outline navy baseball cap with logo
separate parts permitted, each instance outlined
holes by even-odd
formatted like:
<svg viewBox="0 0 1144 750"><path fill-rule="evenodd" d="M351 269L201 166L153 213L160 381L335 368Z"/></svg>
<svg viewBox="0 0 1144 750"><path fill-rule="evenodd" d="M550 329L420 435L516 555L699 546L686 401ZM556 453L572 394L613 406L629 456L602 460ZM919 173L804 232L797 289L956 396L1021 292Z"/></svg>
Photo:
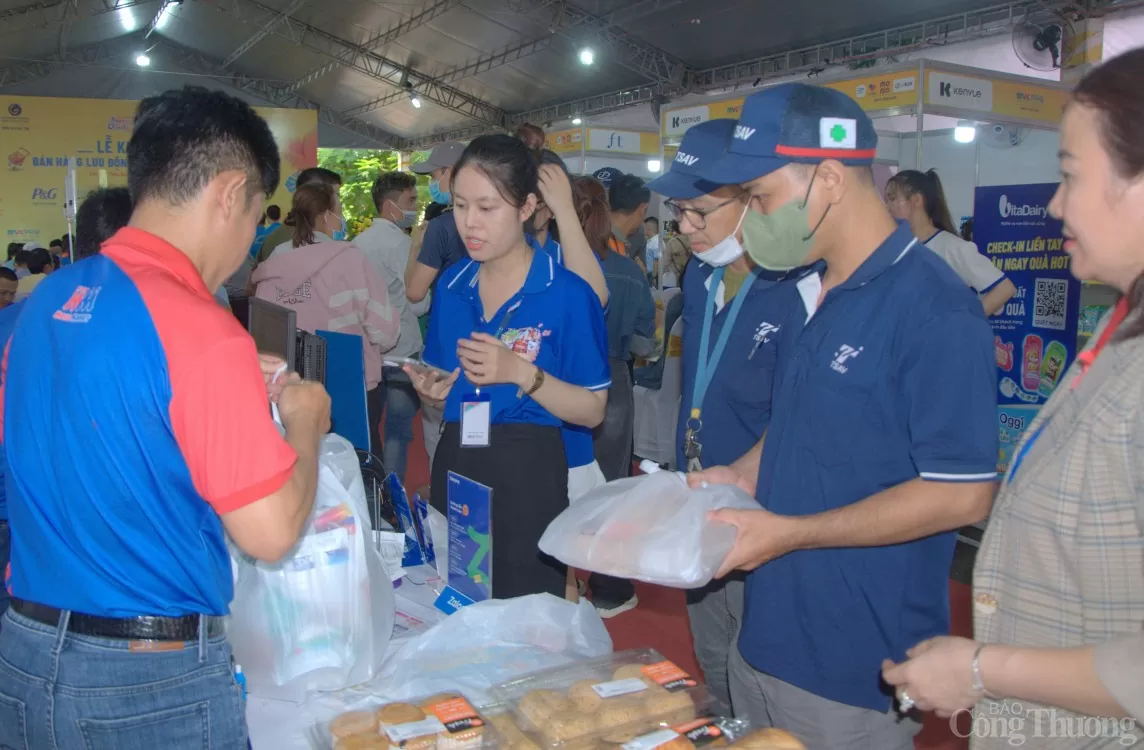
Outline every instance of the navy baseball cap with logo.
<svg viewBox="0 0 1144 750"><path fill-rule="evenodd" d="M610 167L604 167L594 172L592 176L603 185L606 189L610 189L614 181L624 174L620 169Z"/></svg>
<svg viewBox="0 0 1144 750"><path fill-rule="evenodd" d="M830 88L799 83L789 83L767 88L746 98L727 150L720 159L700 167L701 176L708 181L723 184L742 184L766 175L791 163L818 163L832 158L848 166L872 165L875 159L878 138L872 121L856 102L844 93Z"/></svg>
<svg viewBox="0 0 1144 750"><path fill-rule="evenodd" d="M736 126L736 121L729 119L715 119L695 125L686 131L675 157L666 173L651 181L647 186L650 190L671 199L688 200L713 192L725 184L702 179L702 171L705 166L720 159L728 146Z"/></svg>

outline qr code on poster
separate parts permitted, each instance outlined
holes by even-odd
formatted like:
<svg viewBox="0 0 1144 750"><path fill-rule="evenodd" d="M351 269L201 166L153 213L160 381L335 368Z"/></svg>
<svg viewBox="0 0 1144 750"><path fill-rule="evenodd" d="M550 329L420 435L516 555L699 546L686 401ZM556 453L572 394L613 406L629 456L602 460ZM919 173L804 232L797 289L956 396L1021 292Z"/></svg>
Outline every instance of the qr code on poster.
<svg viewBox="0 0 1144 750"><path fill-rule="evenodd" d="M1033 327L1057 330L1064 330L1066 326L1068 289L1069 279L1049 279L1037 278L1035 285Z"/></svg>

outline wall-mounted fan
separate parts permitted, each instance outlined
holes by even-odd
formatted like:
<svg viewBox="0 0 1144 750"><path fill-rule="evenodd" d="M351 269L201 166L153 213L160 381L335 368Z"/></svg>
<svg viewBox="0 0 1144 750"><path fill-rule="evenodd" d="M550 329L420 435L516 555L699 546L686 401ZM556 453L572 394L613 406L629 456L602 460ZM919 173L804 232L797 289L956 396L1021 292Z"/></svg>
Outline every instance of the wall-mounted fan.
<svg viewBox="0 0 1144 750"><path fill-rule="evenodd" d="M1061 46L1064 36L1064 29L1060 23L1038 24L1026 20L1014 27L1012 35L1012 46L1017 57L1026 67L1041 71L1051 71L1059 68L1061 61Z"/></svg>

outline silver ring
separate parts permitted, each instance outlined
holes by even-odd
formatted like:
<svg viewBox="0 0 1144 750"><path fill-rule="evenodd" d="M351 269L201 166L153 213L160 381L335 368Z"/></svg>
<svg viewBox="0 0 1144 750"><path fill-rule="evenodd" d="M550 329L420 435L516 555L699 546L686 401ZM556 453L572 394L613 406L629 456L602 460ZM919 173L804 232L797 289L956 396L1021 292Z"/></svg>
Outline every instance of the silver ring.
<svg viewBox="0 0 1144 750"><path fill-rule="evenodd" d="M904 689L900 694L898 699L899 701L899 712L903 714L910 712L915 706L915 702Z"/></svg>

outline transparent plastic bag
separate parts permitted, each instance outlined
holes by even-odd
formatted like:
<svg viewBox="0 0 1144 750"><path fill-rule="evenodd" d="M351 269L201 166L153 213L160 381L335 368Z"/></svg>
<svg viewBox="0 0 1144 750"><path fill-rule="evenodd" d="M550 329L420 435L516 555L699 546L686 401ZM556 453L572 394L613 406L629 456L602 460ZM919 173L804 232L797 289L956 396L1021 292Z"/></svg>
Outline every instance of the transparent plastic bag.
<svg viewBox="0 0 1144 750"><path fill-rule="evenodd" d="M382 667L395 622L395 594L373 542L362 479L353 446L337 435L327 435L320 445L318 489L307 528L294 550L278 563L268 564L241 555L236 559L237 579L228 632L237 662L243 666L251 695L301 702L312 692L338 690L370 680Z"/></svg>
<svg viewBox="0 0 1144 750"><path fill-rule="evenodd" d="M736 532L735 527L710 520L707 513L719 509L759 509L757 501L739 488L727 485L714 485L699 489L689 489L682 475L672 472L659 472L654 474L615 481L589 492L563 512L550 524L538 544L542 551L575 568L677 588L699 588L710 582L734 544Z"/></svg>

